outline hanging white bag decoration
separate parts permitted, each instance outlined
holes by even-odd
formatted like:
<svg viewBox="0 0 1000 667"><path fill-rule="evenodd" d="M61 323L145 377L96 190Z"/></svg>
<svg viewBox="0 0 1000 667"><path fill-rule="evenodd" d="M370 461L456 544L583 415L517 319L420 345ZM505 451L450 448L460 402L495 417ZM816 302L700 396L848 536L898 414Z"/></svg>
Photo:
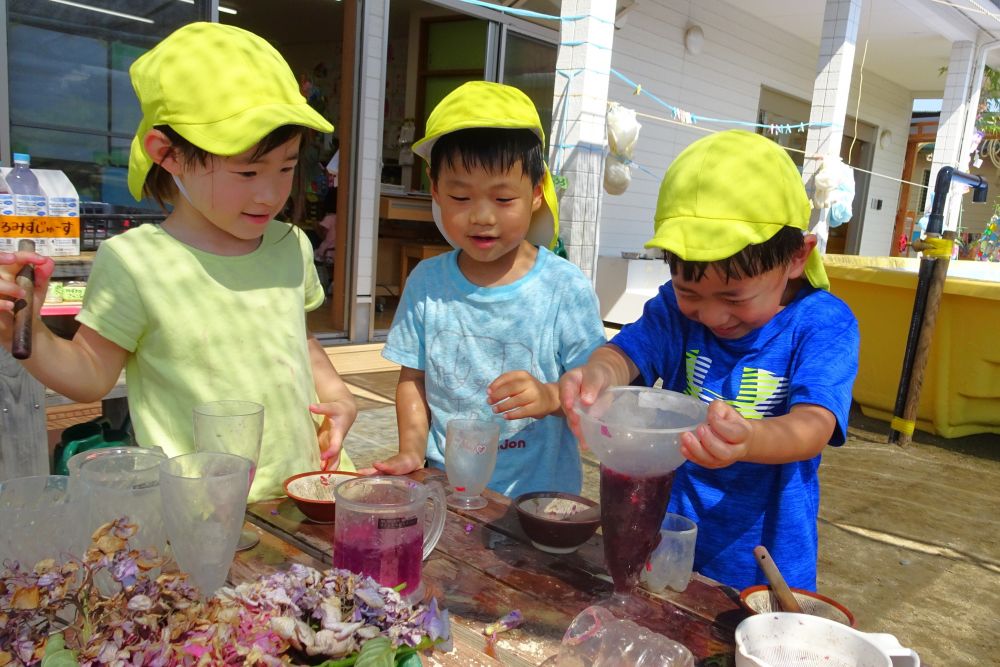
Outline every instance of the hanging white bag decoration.
<svg viewBox="0 0 1000 667"><path fill-rule="evenodd" d="M610 102L606 118L609 150L609 154L605 162L604 179L604 188L607 193L613 195L619 195L625 192L631 181L631 175L630 164L641 126L637 121L635 111L627 108L615 102Z"/></svg>
<svg viewBox="0 0 1000 667"><path fill-rule="evenodd" d="M839 157L824 157L814 180L815 187L814 202L815 208L830 209L826 220L831 228L836 227L850 220L853 213L852 207L855 194L855 184L853 170L849 165L845 165Z"/></svg>

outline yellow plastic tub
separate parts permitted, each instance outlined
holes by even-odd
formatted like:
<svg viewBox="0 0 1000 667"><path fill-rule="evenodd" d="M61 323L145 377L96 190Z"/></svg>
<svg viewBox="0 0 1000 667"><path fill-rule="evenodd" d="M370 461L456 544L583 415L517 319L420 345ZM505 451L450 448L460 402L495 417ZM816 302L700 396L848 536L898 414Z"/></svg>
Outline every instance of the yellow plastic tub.
<svg viewBox="0 0 1000 667"><path fill-rule="evenodd" d="M926 368L917 415L917 428L950 438L979 433L1000 433L1000 264L965 261L951 261ZM892 418L914 298L919 260L913 258L869 257L829 255L823 259L831 282L831 291L849 304L858 319L861 339L859 372L853 394L864 414L888 421Z"/></svg>

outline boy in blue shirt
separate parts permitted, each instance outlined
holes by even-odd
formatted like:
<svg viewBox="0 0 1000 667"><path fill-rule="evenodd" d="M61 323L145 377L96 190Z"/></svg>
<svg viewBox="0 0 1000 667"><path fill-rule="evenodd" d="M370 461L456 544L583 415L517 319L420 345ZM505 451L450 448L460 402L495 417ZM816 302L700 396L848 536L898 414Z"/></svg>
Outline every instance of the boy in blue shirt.
<svg viewBox="0 0 1000 667"><path fill-rule="evenodd" d="M695 141L676 158L664 177L657 204L654 238L645 245L664 249L673 276L645 306L642 316L592 355L585 366L568 372L560 381L560 398L574 430L580 421L571 408L577 399L589 406L604 388L638 381L647 386L662 378L663 388L695 395L710 403L706 422L682 437L681 451L688 460L677 472L668 508L699 523L694 569L738 589L765 582L751 549L764 544L791 586L815 591L820 453L825 445L845 442L852 387L857 370L859 337L856 320L847 305L830 293L814 235L805 234L811 209L798 170L782 148L764 137L744 131L726 131Z"/></svg>
<svg viewBox="0 0 1000 667"><path fill-rule="evenodd" d="M453 419L489 419L502 415L497 463L488 488L512 496L538 490L580 491L581 467L577 442L561 414L557 381L563 372L582 363L606 340L592 284L575 265L550 253L557 231L557 204L553 182L542 157L543 130L533 103L523 92L510 86L480 81L464 84L444 98L429 116L426 136L412 148L429 163L435 222L456 251L421 261L408 278L382 356L402 366L396 396L400 453L373 465L376 471L403 475L425 464L444 468L446 424Z"/></svg>

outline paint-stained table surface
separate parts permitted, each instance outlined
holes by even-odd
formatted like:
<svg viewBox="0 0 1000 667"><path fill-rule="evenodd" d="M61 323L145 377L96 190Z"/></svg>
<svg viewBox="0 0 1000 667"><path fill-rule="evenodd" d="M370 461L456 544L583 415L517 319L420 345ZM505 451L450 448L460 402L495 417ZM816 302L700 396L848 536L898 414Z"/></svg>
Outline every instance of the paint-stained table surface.
<svg viewBox="0 0 1000 667"><path fill-rule="evenodd" d="M442 537L431 556L424 562L423 576L428 596L433 595L450 613L456 649L448 654L436 652L424 663L430 665L537 665L558 652L560 640L570 622L582 609L609 596L612 587L604 569L601 537L598 533L572 555L552 555L533 548L521 529L509 498L487 491L488 507L463 513L449 508ZM650 614L637 622L688 646L700 666L733 665L733 630L745 616L732 589L696 575L683 593L669 591L659 596L637 589L650 603ZM238 555L230 575L235 582L252 579L297 562L321 569L331 567L333 526L309 522L289 498L250 505L247 517L262 537L260 545ZM522 611L525 621L520 628L498 635L495 646L489 648L482 629L514 609ZM422 482L444 474L433 470L419 470L410 476Z"/></svg>

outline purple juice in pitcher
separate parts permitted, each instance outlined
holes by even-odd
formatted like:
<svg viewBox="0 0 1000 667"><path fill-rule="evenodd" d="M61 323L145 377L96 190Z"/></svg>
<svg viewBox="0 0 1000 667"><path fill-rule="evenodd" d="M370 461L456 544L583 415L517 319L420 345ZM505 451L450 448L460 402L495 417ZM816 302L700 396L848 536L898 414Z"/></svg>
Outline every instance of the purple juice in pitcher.
<svg viewBox="0 0 1000 667"><path fill-rule="evenodd" d="M659 538L660 527L666 512L674 477L676 471L649 477L636 477L623 474L601 464L600 479L601 520L606 565L613 580L615 593L629 593L634 586L642 569Z"/></svg>
<svg viewBox="0 0 1000 667"><path fill-rule="evenodd" d="M341 532L335 530L333 566L370 576L383 586L395 587L402 583L407 584L400 592L405 598L420 589L423 548L423 540L419 531L410 530L404 535L394 535L390 544L385 531L398 532L398 528L377 528L371 524L358 523Z"/></svg>

